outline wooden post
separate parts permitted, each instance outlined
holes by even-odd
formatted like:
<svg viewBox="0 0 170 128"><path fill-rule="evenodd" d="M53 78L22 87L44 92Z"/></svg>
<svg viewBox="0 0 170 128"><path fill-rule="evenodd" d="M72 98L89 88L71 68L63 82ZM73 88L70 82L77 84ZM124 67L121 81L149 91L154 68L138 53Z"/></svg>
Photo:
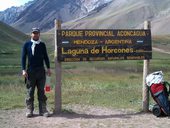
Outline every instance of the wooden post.
<svg viewBox="0 0 170 128"><path fill-rule="evenodd" d="M55 68L56 78L55 93L55 104L54 113L57 114L61 113L62 104L61 95L61 84L62 86L61 79L61 62L58 61L57 56L57 30L60 29L61 29L61 22L59 20L55 20L55 29L54 27L55 33L55 54L54 52L55 58Z"/></svg>
<svg viewBox="0 0 170 128"><path fill-rule="evenodd" d="M144 60L143 67L143 98L142 102L143 100L142 104L143 110L144 112L148 112L149 110L149 89L147 85L146 84L146 80L145 80L147 75L149 71L149 60ZM145 21L144 24L144 29L151 29L151 26L149 21Z"/></svg>

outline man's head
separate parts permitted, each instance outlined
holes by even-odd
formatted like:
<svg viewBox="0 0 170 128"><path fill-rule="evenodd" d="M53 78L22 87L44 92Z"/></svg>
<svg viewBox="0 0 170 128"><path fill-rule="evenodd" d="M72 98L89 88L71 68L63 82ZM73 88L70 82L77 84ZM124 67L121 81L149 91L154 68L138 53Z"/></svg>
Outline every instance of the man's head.
<svg viewBox="0 0 170 128"><path fill-rule="evenodd" d="M39 40L40 34L40 29L38 28L32 28L31 37L32 39L36 41Z"/></svg>

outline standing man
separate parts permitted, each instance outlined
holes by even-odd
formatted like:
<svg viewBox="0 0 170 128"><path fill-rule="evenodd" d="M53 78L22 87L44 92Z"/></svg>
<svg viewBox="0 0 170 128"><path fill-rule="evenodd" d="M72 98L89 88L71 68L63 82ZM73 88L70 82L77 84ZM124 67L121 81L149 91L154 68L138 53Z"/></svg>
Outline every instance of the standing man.
<svg viewBox="0 0 170 128"><path fill-rule="evenodd" d="M40 29L36 28L32 28L31 36L31 40L27 42L23 45L22 54L22 74L25 78L26 82L27 95L26 100L26 109L27 107L26 117L31 117L33 116L34 106L34 95L35 87L37 87L37 92L39 104L39 115L48 117L49 115L46 105L47 98L45 94L44 89L46 78L46 72L44 66L44 62L45 62L47 69L47 75L51 75L50 65L49 60L47 53L46 46L43 42L40 41ZM27 70L26 67L26 61L27 63Z"/></svg>

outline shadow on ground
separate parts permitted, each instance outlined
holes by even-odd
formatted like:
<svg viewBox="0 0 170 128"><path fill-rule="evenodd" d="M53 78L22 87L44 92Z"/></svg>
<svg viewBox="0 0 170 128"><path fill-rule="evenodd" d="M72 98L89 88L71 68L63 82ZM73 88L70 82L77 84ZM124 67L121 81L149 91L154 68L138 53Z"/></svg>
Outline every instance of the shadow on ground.
<svg viewBox="0 0 170 128"><path fill-rule="evenodd" d="M122 114L117 114L103 115L86 114L82 114L76 113L72 111L71 112L69 111L65 111L59 114L51 114L51 117L62 117L70 119L80 118L85 119L100 119L115 118L121 118L121 119L123 118L128 119L126 118L131 118L131 116L141 115L143 114L147 114L143 112L132 113ZM150 114L149 112L148 114Z"/></svg>

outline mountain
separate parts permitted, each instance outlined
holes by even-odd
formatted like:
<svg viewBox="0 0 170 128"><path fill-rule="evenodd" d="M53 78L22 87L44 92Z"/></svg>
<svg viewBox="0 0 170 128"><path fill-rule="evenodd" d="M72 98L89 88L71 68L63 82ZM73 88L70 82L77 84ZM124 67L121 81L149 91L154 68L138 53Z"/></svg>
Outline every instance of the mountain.
<svg viewBox="0 0 170 128"><path fill-rule="evenodd" d="M29 6L28 6L16 16L11 25L25 33L29 33L32 27L39 27L43 31L48 31L54 27L54 19L58 19L62 20L62 28L75 28L73 29L81 28L86 29L91 28L119 29L124 28L122 29L135 28L143 28L143 21L147 20L151 21L152 25L152 34L156 35L165 34L170 34L170 23L169 25L170 17L170 0L139 0L141 1L133 0L49 0L51 1L45 0L36 0Z"/></svg>
<svg viewBox="0 0 170 128"><path fill-rule="evenodd" d="M35 3L28 7L17 17L17 21L13 24L14 27L24 32L29 32L32 27L35 26L39 27L39 28L44 30L42 31L46 31L52 28L53 28L55 19L60 19L64 22L65 22L82 17L83 17L89 13L89 12L98 7L111 1L113 0L49 0L51 1L43 0L36 0Z"/></svg>
<svg viewBox="0 0 170 128"><path fill-rule="evenodd" d="M2 22L0 20L0 59L1 57L0 66L0 75L2 76L6 75L11 76L11 74L16 74L16 77L21 71L21 59L20 61L21 55L21 49L23 45L23 44L29 37L23 33Z"/></svg>
<svg viewBox="0 0 170 128"><path fill-rule="evenodd" d="M3 11L0 11L0 21L4 22L8 24L10 24L14 23L17 19L17 18L21 13L23 11L29 6L35 2L31 1L23 5L18 7L12 6L12 7L7 9Z"/></svg>
<svg viewBox="0 0 170 128"><path fill-rule="evenodd" d="M88 28L86 29L93 28L107 28L118 29L139 28L143 28L143 22L146 20L150 20L152 24L152 32L154 35L165 34L170 34L170 25L168 24L170 20L170 0L163 0L165 1L159 0L142 0L138 1L134 0L113 0L112 3L107 6L92 13L84 18L76 20L71 21L63 24L63 28L75 28L73 29L80 28Z"/></svg>
<svg viewBox="0 0 170 128"><path fill-rule="evenodd" d="M18 51L21 46L22 43L29 38L29 37L20 31L19 31L8 25L0 21L0 38L1 36L0 41L0 57L3 54L7 54L16 52L17 51Z"/></svg>

